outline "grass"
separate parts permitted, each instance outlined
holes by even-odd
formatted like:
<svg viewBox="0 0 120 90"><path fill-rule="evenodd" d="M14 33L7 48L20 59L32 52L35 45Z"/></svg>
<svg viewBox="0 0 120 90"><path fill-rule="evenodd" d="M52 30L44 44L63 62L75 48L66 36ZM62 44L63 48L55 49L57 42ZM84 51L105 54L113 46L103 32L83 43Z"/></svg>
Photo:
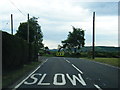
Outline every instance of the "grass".
<svg viewBox="0 0 120 90"><path fill-rule="evenodd" d="M27 73L35 69L41 62L31 62L30 64L24 65L24 67L17 70L13 71L3 74L2 79L2 87L5 88L9 86L25 75Z"/></svg>
<svg viewBox="0 0 120 90"><path fill-rule="evenodd" d="M56 55L52 54L45 54L42 56L47 57L54 57Z"/></svg>
<svg viewBox="0 0 120 90"><path fill-rule="evenodd" d="M118 67L120 67L120 62L119 58L94 58L96 59L84 58L86 59L99 62L107 64Z"/></svg>

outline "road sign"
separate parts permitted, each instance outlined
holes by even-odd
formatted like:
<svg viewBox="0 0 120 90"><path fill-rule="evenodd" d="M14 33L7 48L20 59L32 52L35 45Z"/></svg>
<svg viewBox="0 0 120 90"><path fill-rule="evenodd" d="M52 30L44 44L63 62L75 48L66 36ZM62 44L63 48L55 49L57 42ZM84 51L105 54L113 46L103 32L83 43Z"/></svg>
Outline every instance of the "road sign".
<svg viewBox="0 0 120 90"><path fill-rule="evenodd" d="M64 51L60 51L62 52L58 52L57 51L56 56L64 56Z"/></svg>

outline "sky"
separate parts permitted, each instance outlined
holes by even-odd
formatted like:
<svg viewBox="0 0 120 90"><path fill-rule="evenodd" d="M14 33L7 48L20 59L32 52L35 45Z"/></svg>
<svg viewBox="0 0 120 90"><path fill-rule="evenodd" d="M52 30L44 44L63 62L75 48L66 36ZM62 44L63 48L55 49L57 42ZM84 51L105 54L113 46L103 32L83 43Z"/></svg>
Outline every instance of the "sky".
<svg viewBox="0 0 120 90"><path fill-rule="evenodd" d="M97 13L96 14L95 21L95 45L98 46L118 46L118 1L120 0L99 0L101 1L95 0L24 0L3 0L0 4L0 30L7 31L5 32L11 33L10 28L10 15L13 14L14 30L14 34L15 34L21 22L26 22L27 20L27 15L29 12L30 18L34 17L32 16L39 17L38 22L41 27L41 29L43 33L43 40L44 46L48 46L51 49L57 49L58 45L62 45L61 41L67 39L67 36L69 32L72 32L72 26L76 27L77 28L83 28L81 29L85 30L85 46L92 46L92 40L93 16L93 12Z"/></svg>

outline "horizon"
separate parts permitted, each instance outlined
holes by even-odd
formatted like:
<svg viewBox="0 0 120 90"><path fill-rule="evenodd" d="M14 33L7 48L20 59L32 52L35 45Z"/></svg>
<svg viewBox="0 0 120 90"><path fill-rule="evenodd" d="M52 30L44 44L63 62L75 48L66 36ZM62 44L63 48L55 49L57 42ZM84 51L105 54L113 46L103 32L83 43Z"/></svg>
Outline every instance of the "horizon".
<svg viewBox="0 0 120 90"><path fill-rule="evenodd" d="M109 47L120 48L120 46L116 47L118 46L94 46L97 47ZM57 51L57 48L48 48L51 50L56 49ZM88 47L94 47L92 46L85 46L81 48Z"/></svg>

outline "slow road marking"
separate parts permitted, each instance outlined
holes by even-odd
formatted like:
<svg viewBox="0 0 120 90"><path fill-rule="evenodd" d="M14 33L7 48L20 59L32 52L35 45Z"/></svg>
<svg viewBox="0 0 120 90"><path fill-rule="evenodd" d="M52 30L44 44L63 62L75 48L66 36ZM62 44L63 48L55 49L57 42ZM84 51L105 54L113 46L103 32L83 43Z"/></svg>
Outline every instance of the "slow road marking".
<svg viewBox="0 0 120 90"><path fill-rule="evenodd" d="M66 85L66 80L68 79L74 87L75 85L76 87L77 83L78 81L81 85L86 86L86 84L84 80L81 75L82 74L75 75L71 75L67 74L59 73L54 74L54 76L52 80L54 80L50 83L51 82L45 82L45 78L47 77L47 74L43 74L35 73L37 74L33 74L29 79L32 79L32 83L31 81L27 81L27 80L23 83L26 85L30 85L34 84L41 85L51 85L49 84L53 83L53 85ZM60 81L57 79L62 79ZM34 76L39 76L39 78L37 77Z"/></svg>
<svg viewBox="0 0 120 90"><path fill-rule="evenodd" d="M81 74L83 74L83 72L73 64L72 63L72 68L73 67L79 72L78 75L73 75L75 74L71 75L67 73L68 74L58 73L54 74L53 77L52 82L48 81L44 81L47 80L45 78L49 75L45 73L46 74L34 73L49 59L45 59L47 60L45 61L38 67L29 75L22 81L16 86L15 87L15 88L11 90L15 90L21 86L22 84L27 85L34 85L35 84L39 86L41 85L44 86L55 85L56 86L57 85L62 86L67 84L67 82L69 82L74 86L75 86L79 83L83 86L87 86L86 82L83 80L85 79L83 79ZM102 90L98 85L94 84L95 88L99 89L97 90ZM64 58L68 63L71 63L70 61ZM30 79L32 80L27 80Z"/></svg>
<svg viewBox="0 0 120 90"><path fill-rule="evenodd" d="M59 74L55 74L54 77L54 79L53 84L56 85L65 85L66 84L65 75L60 73ZM58 82L57 78L58 80L58 76L61 76L62 80L61 81L63 82Z"/></svg>
<svg viewBox="0 0 120 90"><path fill-rule="evenodd" d="M15 88L11 90L15 90L23 84L28 78L40 68L48 59L47 58L45 62L44 62L38 67L30 74L22 81L14 87Z"/></svg>

